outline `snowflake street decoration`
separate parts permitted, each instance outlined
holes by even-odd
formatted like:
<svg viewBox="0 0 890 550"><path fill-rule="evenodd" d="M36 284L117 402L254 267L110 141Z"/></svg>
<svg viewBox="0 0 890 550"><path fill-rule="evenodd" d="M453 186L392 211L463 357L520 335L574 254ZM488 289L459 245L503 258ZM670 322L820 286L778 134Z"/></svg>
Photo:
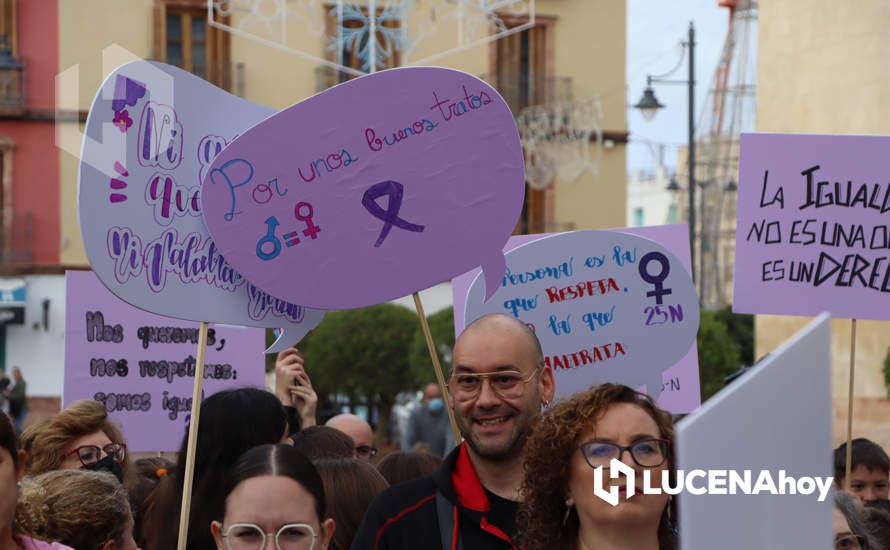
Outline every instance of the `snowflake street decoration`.
<svg viewBox="0 0 890 550"><path fill-rule="evenodd" d="M535 0L219 0L207 0L209 24L232 34L270 46L316 62L327 67L356 76L395 66L427 64L443 57L531 28L535 23Z"/></svg>
<svg viewBox="0 0 890 550"><path fill-rule="evenodd" d="M338 36L330 36L327 51L332 52L339 56L338 63L342 65L342 51L355 52L360 64L360 71L372 72L379 67L392 66L391 60L395 59L397 53L404 53L406 44L405 30L399 27L410 2L406 0L397 5L386 6L380 9L380 13L374 19L369 15L369 11L354 4L350 4L331 8L330 12L340 23Z"/></svg>
<svg viewBox="0 0 890 550"><path fill-rule="evenodd" d="M586 99L561 101L524 108L517 116L517 123L524 150L527 184L534 189L545 189L557 176L564 182L575 183L586 171L598 176L602 141L603 114L599 98L591 97ZM595 141L597 146L591 147L591 141ZM595 151L592 156L591 149Z"/></svg>

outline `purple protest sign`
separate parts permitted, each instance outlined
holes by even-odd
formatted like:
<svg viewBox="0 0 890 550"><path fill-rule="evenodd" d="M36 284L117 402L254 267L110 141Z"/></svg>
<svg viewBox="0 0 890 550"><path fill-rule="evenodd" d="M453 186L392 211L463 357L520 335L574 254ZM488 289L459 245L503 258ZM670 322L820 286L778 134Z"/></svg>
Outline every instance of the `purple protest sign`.
<svg viewBox="0 0 890 550"><path fill-rule="evenodd" d="M890 184L888 180L890 137L815 135L743 134L741 139L734 296L733 311L744 313L815 315L827 310L835 318L890 319L890 232L887 215L890 210Z"/></svg>
<svg viewBox="0 0 890 550"><path fill-rule="evenodd" d="M203 179L202 198L206 225L227 259L257 287L289 301L326 309L356 308L390 300L436 284L482 264L490 289L497 288L505 266L501 249L514 228L524 197L523 159L518 133L509 107L491 86L467 73L440 68L402 68L354 79L295 105L251 128L221 152Z"/></svg>
<svg viewBox="0 0 890 550"><path fill-rule="evenodd" d="M284 327L284 334L269 351L278 351L298 341L322 320L323 312L288 303L253 286L232 267L211 240L202 219L198 183L216 156L237 134L271 114L271 110L232 95L181 69L158 63L139 61L121 66L110 74L96 94L87 120L79 177L78 214L87 255L96 274L113 293L138 308L175 318L263 327Z"/></svg>
<svg viewBox="0 0 890 550"><path fill-rule="evenodd" d="M688 269L688 232L684 225L624 231L583 231L545 236L513 237L506 250L507 271L500 287L490 301L483 303L478 278L471 273L454 280L455 320L458 333L471 321L487 313L502 313L515 316L535 329L545 354L545 364L554 369L558 395L569 395L602 381L620 382L635 387L646 385L646 390L671 412L688 412L700 404L695 341L699 318L698 302ZM634 235L630 231L658 236L672 247ZM686 258L682 262L671 250Z"/></svg>
<svg viewBox="0 0 890 550"><path fill-rule="evenodd" d="M198 324L158 316L132 307L109 292L91 271L68 271L66 275L66 316L63 406L82 399L94 399L104 404L111 417L123 427L129 449L136 452L178 451L190 414L194 376ZM209 329L205 366L204 393L209 395L225 388L252 386L263 387L265 381L263 352L265 336L263 330L217 325Z"/></svg>

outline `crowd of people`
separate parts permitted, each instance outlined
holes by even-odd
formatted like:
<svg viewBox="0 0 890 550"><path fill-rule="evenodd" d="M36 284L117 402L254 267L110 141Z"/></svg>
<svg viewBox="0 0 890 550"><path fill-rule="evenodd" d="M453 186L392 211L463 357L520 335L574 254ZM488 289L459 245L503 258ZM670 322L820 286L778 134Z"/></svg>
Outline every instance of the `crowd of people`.
<svg viewBox="0 0 890 550"><path fill-rule="evenodd" d="M679 548L677 509L669 494L620 494L620 504L614 507L594 495L594 470L616 459L639 472L649 469L656 484L674 468L672 417L647 396L623 385L605 383L555 403L554 373L544 367L541 347L532 330L512 317L491 314L468 325L455 343L446 400L436 385L424 387L422 405L410 413L402 439L403 449L379 457L371 425L357 415L340 414L317 426L317 398L299 352L290 349L277 357L275 393L255 388L228 389L209 396L201 405L186 547L197 550L314 550L476 549L671 550ZM7 416L0 414L0 550L22 549L129 550L167 550L177 548L188 435L184 435L176 463L157 457L130 460L125 435L108 417L103 404L81 400L21 433ZM835 450L835 504L833 520L836 550L890 550L890 459L880 446L865 439L854 439L850 479L846 479L846 446ZM462 441L454 442L445 408L452 410Z"/></svg>

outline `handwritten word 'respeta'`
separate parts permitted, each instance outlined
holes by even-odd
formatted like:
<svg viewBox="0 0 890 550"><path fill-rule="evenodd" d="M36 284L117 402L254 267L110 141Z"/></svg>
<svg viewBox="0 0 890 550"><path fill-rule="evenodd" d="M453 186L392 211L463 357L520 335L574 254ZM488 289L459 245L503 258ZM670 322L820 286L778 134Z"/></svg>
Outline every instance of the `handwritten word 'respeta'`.
<svg viewBox="0 0 890 550"><path fill-rule="evenodd" d="M594 346L590 349L584 349L568 354L546 356L544 361L546 367L556 369L570 369L605 361L622 356L626 355L624 345L619 342L612 344L606 344Z"/></svg>
<svg viewBox="0 0 890 550"><path fill-rule="evenodd" d="M402 204L404 189L402 184L396 181L386 180L378 183L367 189L362 198L362 204L370 214L384 222L383 227L374 246L379 248L388 235L393 226L412 232L423 232L425 228L421 225L411 223L398 216ZM385 196L389 197L386 211L377 203L377 199Z"/></svg>
<svg viewBox="0 0 890 550"><path fill-rule="evenodd" d="M522 285L539 280L548 279L560 279L564 277L571 277L573 273L573 262L574 258L570 256L569 260L557 265L538 268L520 273L513 273L509 267L505 270L505 275L502 281L502 286L515 285Z"/></svg>
<svg viewBox="0 0 890 550"><path fill-rule="evenodd" d="M581 298L587 296L602 295L611 292L620 290L616 282L613 278L591 281L587 281L561 288L555 286L546 289L547 296L550 303L559 302Z"/></svg>
<svg viewBox="0 0 890 550"><path fill-rule="evenodd" d="M848 207L853 208L858 207L877 210L882 214L890 212L890 183L878 184L859 183L855 184L849 180L844 184L839 181L831 182L827 180L816 181L815 172L821 168L818 164L801 172L806 178L806 198L804 203L798 208L802 210L810 207L819 208L830 206Z"/></svg>

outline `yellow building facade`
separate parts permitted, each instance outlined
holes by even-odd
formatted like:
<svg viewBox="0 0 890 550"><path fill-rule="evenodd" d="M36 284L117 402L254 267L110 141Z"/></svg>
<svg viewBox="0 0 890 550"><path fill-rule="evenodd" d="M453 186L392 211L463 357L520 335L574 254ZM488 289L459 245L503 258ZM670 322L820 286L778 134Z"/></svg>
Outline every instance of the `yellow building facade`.
<svg viewBox="0 0 890 550"><path fill-rule="evenodd" d="M843 9L838 2L826 0L784 0L760 2L759 25L757 131L764 132L890 135L890 67L883 52L887 26L890 22L890 5L881 0L863 0L855 2L855 9ZM868 437L890 449L890 409L882 372L883 362L890 346L890 321L858 321L856 339L854 437ZM832 372L835 440L838 444L846 437L851 331L851 320L832 320ZM756 353L758 357L775 349L810 319L761 315L756 318ZM806 381L802 380L796 391L806 391Z"/></svg>
<svg viewBox="0 0 890 550"><path fill-rule="evenodd" d="M534 223L520 224L519 230L536 231L616 227L625 226L626 177L625 4L623 0L537 0L536 27L489 44L481 44L438 59L432 64L458 69L484 78L510 93L521 85L533 90L525 105L549 101L548 82L570 82L573 97L598 96L602 104L604 141L590 145L591 153L600 155L598 174L586 173L570 184L557 178L546 191L531 191L524 216L532 216ZM57 104L61 110L79 112L81 120L103 78L118 65L134 58L156 59L179 65L249 100L278 109L297 103L343 78L318 62L269 45L208 26L206 0L59 0L59 65L61 74L57 81ZM77 220L76 204L79 139L82 126L72 122L60 125L57 134L61 158L61 223L62 231L61 264L84 266L87 262ZM316 10L304 16L312 19L312 33L304 21L291 21L286 30L288 46L319 58L334 60L330 45L332 3L304 2ZM412 50L409 62L450 48L457 29L444 29ZM224 21L233 27L252 31L244 13L234 12ZM507 26L523 24L527 19L507 12L503 18ZM423 9L434 9L435 1L417 0ZM278 2L243 1L234 4L274 5ZM408 18L406 34L422 23ZM513 79L534 79L530 84L509 82ZM525 72L512 70L511 65L525 67ZM444 7L454 2L437 2Z"/></svg>

